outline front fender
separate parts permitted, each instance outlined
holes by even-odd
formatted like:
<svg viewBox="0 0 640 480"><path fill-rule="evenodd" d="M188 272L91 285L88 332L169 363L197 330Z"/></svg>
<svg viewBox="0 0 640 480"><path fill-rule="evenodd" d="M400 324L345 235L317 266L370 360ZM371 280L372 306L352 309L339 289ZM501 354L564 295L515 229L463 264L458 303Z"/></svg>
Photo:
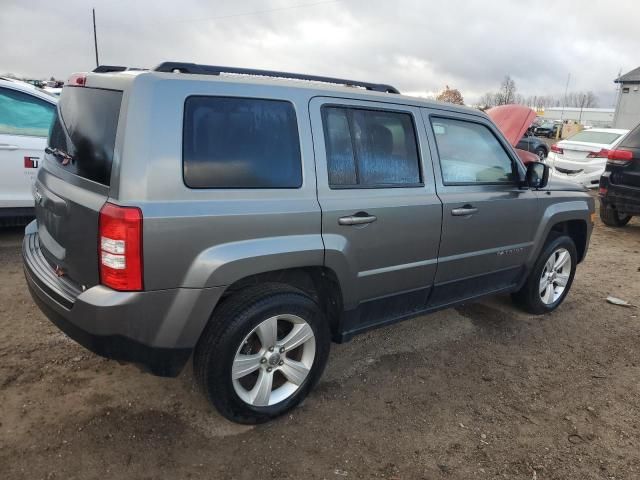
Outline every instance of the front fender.
<svg viewBox="0 0 640 480"><path fill-rule="evenodd" d="M589 203L594 201L588 196L583 199L574 199L562 202L557 199L549 199L555 201L544 208L539 224L534 237L534 246L527 261L527 265L528 269L532 268L544 246L546 240L554 225L564 222L574 220L579 220L584 221L587 226L587 246L592 228L591 221L591 214L594 208Z"/></svg>
<svg viewBox="0 0 640 480"><path fill-rule="evenodd" d="M307 235L300 235L269 237L227 243L214 246L203 251L194 260L186 273L183 285L188 288L197 288L223 286L229 285L248 276L271 271L299 267L322 266L324 259L324 247L321 236L317 233Z"/></svg>

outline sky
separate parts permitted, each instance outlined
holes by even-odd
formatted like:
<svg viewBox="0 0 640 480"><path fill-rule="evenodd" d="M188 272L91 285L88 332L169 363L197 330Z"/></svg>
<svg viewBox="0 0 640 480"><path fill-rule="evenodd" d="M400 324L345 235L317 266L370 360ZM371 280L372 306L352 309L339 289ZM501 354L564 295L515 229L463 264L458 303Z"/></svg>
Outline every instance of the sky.
<svg viewBox="0 0 640 480"><path fill-rule="evenodd" d="M91 8L96 7L99 58L101 64L151 67L168 60L307 73L392 84L405 94L430 96L447 86L461 90L467 104L475 103L483 93L496 90L507 73L515 80L520 95L562 95L569 77L569 91L592 90L597 94L601 108L614 105L616 76L640 66L640 4L635 0L600 1L596 0L494 0L490 1L454 0L243 0L103 0L0 0L0 73L11 73L37 78L66 78L73 72L92 70L95 66Z"/></svg>

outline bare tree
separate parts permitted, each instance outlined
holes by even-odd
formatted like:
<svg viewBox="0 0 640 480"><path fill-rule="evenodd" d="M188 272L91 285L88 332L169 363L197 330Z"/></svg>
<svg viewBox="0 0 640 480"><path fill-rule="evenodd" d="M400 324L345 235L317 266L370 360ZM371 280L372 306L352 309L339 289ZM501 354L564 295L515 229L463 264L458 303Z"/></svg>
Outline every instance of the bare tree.
<svg viewBox="0 0 640 480"><path fill-rule="evenodd" d="M459 105L464 105L464 100L459 90L455 89L450 89L448 84L445 89L436 96L436 100Z"/></svg>
<svg viewBox="0 0 640 480"><path fill-rule="evenodd" d="M504 105L514 103L516 100L516 85L514 80L508 75L506 75L503 80L499 91L496 95L496 105Z"/></svg>

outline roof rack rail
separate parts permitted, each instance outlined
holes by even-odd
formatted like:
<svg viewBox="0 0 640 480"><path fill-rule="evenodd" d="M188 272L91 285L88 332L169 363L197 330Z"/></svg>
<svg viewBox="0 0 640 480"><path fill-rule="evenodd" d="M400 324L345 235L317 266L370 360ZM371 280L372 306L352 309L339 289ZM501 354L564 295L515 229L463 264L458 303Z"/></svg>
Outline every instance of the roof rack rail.
<svg viewBox="0 0 640 480"><path fill-rule="evenodd" d="M398 94L400 93L396 88L390 85L373 83L344 79L295 73L276 71L231 67L204 65L192 63L174 62L164 62L153 69L153 71L162 72L175 72L191 74L214 75L219 75L223 73L260 76L289 79L304 80L360 87L373 91Z"/></svg>
<svg viewBox="0 0 640 480"><path fill-rule="evenodd" d="M134 67L119 66L105 65L101 65L92 70L93 73L109 73L114 72L133 71L137 71L144 70L146 69Z"/></svg>

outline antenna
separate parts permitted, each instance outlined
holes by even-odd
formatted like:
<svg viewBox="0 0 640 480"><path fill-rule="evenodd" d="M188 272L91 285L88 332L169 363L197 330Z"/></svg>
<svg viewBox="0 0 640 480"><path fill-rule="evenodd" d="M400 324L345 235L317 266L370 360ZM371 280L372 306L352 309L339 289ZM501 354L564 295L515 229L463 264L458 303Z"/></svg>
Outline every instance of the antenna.
<svg viewBox="0 0 640 480"><path fill-rule="evenodd" d="M95 53L96 67L100 66L99 65L98 48L97 40L96 25L95 11L95 8L92 8L93 23L94 43Z"/></svg>

